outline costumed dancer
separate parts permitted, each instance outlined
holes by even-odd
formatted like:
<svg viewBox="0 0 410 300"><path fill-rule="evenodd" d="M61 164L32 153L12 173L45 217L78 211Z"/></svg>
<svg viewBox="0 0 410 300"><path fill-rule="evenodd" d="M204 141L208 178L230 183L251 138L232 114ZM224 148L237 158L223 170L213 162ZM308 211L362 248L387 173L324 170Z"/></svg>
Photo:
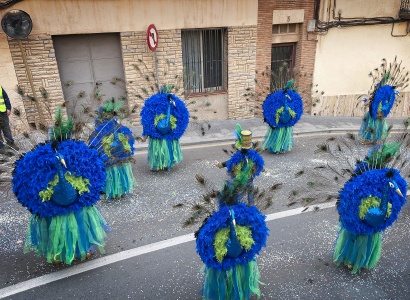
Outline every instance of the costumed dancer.
<svg viewBox="0 0 410 300"><path fill-rule="evenodd" d="M238 176L243 176L249 179L243 190L248 194L248 205L254 205L254 196L252 192L254 188L253 180L255 177L260 175L260 173L264 168L264 161L260 154L253 149L252 134L250 130L242 130L241 126L237 123L237 131L233 133L237 136L235 144L237 151L232 155L230 159L224 162L217 162L216 165L220 168L226 168L232 179Z"/></svg>
<svg viewBox="0 0 410 300"><path fill-rule="evenodd" d="M406 201L405 196L407 192L407 183L400 174L399 170L387 166L392 165L391 160L399 153L401 144L397 143L388 143L374 147L365 160L357 163L355 171L351 178L339 192L339 199L337 209L340 216L340 231L336 242L333 256L334 262L338 265L342 264L347 266L354 275L361 268L372 269L381 258L382 238L382 232L397 220L399 212Z"/></svg>
<svg viewBox="0 0 410 300"><path fill-rule="evenodd" d="M257 153L250 149L252 145L250 131L242 131L239 148L245 150L246 154L239 150L226 164L229 171L235 175L230 179L226 181L223 190L219 192L217 196L219 209L211 214L196 233L196 249L204 264L204 279L202 291L202 299L218 299L222 300L235 299L251 299L252 295L260 296L259 281L260 276L256 259L261 250L266 244L268 229L265 222L265 217L253 203L253 199L249 199L248 204L244 199L245 194L253 193L253 190L247 188L254 177L260 174L264 166L263 159ZM193 218L203 215L206 210L197 205ZM205 202L210 202L210 197L204 196Z"/></svg>
<svg viewBox="0 0 410 300"><path fill-rule="evenodd" d="M146 100L144 106L141 111L141 123L143 127L143 142L147 136L149 140L148 153L148 163L152 171L169 170L177 164L181 162L183 158L179 140L184 133L189 123L189 113L184 102L175 95L170 93L170 87L160 88L160 92L152 96Z"/></svg>
<svg viewBox="0 0 410 300"><path fill-rule="evenodd" d="M266 136L261 148L272 153L283 153L291 150L293 146L293 127L300 119L303 113L303 104L300 96L292 87L294 80L292 79L288 81L283 89L268 95L262 106L264 120L269 126Z"/></svg>
<svg viewBox="0 0 410 300"><path fill-rule="evenodd" d="M384 140L388 134L388 126L385 119L391 111L398 93L398 89L405 88L404 84L407 84L406 78L408 74L401 74L401 63L397 63L396 58L393 63L388 66L386 60L383 59L381 67L376 69L369 74L373 77L373 81L370 94L369 99L364 99L364 104L368 106L368 110L364 115L358 135L364 144L374 144Z"/></svg>
<svg viewBox="0 0 410 300"><path fill-rule="evenodd" d="M103 161L98 157L98 152L90 148L82 141L69 139L73 121L63 121L60 109L58 109L54 128L50 132L50 141L39 145L16 161L12 180L13 190L19 202L31 212L24 248L24 252L35 251L39 256L44 256L49 263L60 263L71 264L75 258L86 259L97 247L103 254L106 241L106 233L109 229L107 223L95 205L100 198L100 193L105 181L105 169Z"/></svg>
<svg viewBox="0 0 410 300"><path fill-rule="evenodd" d="M109 101L104 107L100 107L98 113L95 123L96 130L90 135L90 147L97 149L106 166L106 178L105 185L103 189L107 199L118 198L126 194L130 194L136 185L136 181L133 172L131 163L134 152L134 138L130 129L120 124L117 119L117 112L122 106L122 102Z"/></svg>

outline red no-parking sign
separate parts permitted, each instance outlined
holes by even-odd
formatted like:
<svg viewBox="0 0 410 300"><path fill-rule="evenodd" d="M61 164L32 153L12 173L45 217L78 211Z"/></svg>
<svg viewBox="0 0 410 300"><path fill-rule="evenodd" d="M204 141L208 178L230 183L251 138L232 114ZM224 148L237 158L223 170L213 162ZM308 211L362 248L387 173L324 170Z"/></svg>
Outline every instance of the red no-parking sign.
<svg viewBox="0 0 410 300"><path fill-rule="evenodd" d="M152 24L148 26L146 37L147 35L147 42L148 46L151 51L155 51L157 47L158 43L158 33L154 24Z"/></svg>

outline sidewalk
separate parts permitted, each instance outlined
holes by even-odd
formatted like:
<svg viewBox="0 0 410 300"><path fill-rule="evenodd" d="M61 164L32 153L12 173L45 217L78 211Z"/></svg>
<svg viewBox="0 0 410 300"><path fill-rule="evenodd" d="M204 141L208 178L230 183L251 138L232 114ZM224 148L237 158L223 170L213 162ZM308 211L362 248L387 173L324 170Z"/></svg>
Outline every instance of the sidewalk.
<svg viewBox="0 0 410 300"><path fill-rule="evenodd" d="M264 137L267 131L267 124L260 118L253 118L249 119L227 120L216 120L200 122L191 122L188 127L185 133L180 140L182 146L205 143L211 143L229 141L234 141L235 137L233 133L236 129L236 124L240 124L243 129L251 130L253 138L260 139ZM361 117L318 116L303 115L299 122L294 126L294 135L301 134L342 131L357 133L360 127L362 119ZM404 128L403 124L404 118L387 118L387 124L393 124L393 130ZM148 143L136 143L137 151L147 149ZM136 126L138 136L142 131L142 126ZM203 136L201 126L205 132Z"/></svg>

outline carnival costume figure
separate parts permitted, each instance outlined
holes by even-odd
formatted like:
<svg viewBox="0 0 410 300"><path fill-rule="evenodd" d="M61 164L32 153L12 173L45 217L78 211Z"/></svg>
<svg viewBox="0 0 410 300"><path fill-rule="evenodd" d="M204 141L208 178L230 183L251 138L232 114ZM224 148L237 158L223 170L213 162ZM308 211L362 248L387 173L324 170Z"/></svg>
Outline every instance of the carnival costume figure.
<svg viewBox="0 0 410 300"><path fill-rule="evenodd" d="M44 256L49 263L60 263L71 264L75 258L86 259L97 247L103 254L108 229L108 225L95 204L100 198L100 193L105 181L105 167L96 150L91 149L82 141L69 139L73 121L63 121L60 109L58 109L54 128L50 132L50 141L39 145L16 161L12 180L13 190L18 201L31 212L24 248L24 252L33 251L39 255Z"/></svg>
<svg viewBox="0 0 410 300"><path fill-rule="evenodd" d="M152 171L169 170L177 164L181 162L183 158L179 139L182 137L189 123L189 113L184 102L175 95L170 93L170 87L164 87L156 94L147 99L141 111L141 121L143 128L143 137L148 137L149 142L148 151L148 163Z"/></svg>
<svg viewBox="0 0 410 300"><path fill-rule="evenodd" d="M355 171L339 192L339 198L337 207L340 217L340 231L336 242L333 256L334 262L338 265L342 264L347 266L353 274L362 268L370 269L374 267L381 257L382 239L382 232L397 220L400 210L406 201L407 183L401 175L399 170L391 166L401 150L402 143L386 143L372 148L364 160L357 163Z"/></svg>
<svg viewBox="0 0 410 300"><path fill-rule="evenodd" d="M262 106L264 120L269 126L265 139L262 145L262 149L267 150L272 153L283 153L291 150L293 146L293 127L300 119L303 113L303 104L300 96L292 87L294 80L288 81L283 89L268 95Z"/></svg>
<svg viewBox="0 0 410 300"><path fill-rule="evenodd" d="M223 189L217 195L219 209L206 218L199 230L195 233L196 239L196 249L204 264L204 279L202 291L202 299L217 299L221 300L240 299L251 299L252 295L260 296L259 281L259 272L256 258L266 243L268 231L265 221L265 217L253 203L253 198L246 203L244 195L248 192L253 193L251 189L247 190L252 179L260 173L264 165L263 159L251 149L252 144L250 131L241 131L240 149L248 151L243 152L239 151L225 164L232 175L226 182ZM197 206L198 211L194 211L195 216L202 215L205 210ZM204 196L205 202L210 202L209 196Z"/></svg>
<svg viewBox="0 0 410 300"><path fill-rule="evenodd" d="M224 162L218 162L217 165L220 169L226 167L229 174L233 178L240 176L248 178L248 180L243 190L248 195L248 205L254 205L254 197L253 193L254 187L253 180L255 177L260 175L264 168L264 162L262 156L257 151L253 149L252 134L250 130L242 130L241 126L237 123L237 131L235 132L236 138L235 146L237 150L231 157L230 159Z"/></svg>
<svg viewBox="0 0 410 300"><path fill-rule="evenodd" d="M126 194L130 194L136 185L136 181L133 172L131 163L134 152L134 138L131 131L128 127L121 125L117 118L118 116L118 110L122 107L122 102L109 101L104 107L100 107L98 113L95 123L96 130L90 135L90 147L96 149L106 166L106 180L103 190L107 199L118 198Z"/></svg>

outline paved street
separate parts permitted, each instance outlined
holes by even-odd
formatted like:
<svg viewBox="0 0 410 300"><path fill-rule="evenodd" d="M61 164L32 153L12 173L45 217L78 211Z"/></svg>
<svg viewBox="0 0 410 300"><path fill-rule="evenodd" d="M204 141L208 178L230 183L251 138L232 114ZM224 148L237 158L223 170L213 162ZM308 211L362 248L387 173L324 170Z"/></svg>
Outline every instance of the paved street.
<svg viewBox="0 0 410 300"><path fill-rule="evenodd" d="M136 163L134 167L138 186L134 194L119 201L100 201L99 206L111 227L105 255L96 254L88 261L76 262L71 266L53 266L31 253L23 254L22 248L29 214L13 197L0 200L0 270L0 298L19 299L199 299L202 276L200 269L202 264L195 250L195 243L192 234L198 227L182 228L181 223L189 213L190 205L200 198L203 191L194 179L196 173L204 174L211 186L219 187L227 176L225 171L214 167L214 162L229 158L221 149L230 149L230 143L217 138L220 131L213 127L209 131L214 140L206 136L206 143L199 144L194 141L197 128L192 128L185 139L183 163L168 173L152 173L147 167L145 146L137 143ZM316 145L330 136L330 132L305 123L296 132L295 147L292 152L282 155L262 153L268 170L255 180L255 185L263 189L275 183L284 184L275 195L273 205L266 211L270 233L267 246L258 259L263 285L261 289L263 299L407 299L410 291L410 264L408 257L410 250L410 210L408 205L404 207L398 222L385 233L382 258L376 268L353 275L332 263L331 255L337 232L338 219L333 200L326 204L315 203L307 210L299 203L289 206L289 191L306 183L306 177L295 178L295 173L301 170L308 170L326 161L325 157L315 154ZM260 122L251 120L248 127L253 129L255 138L262 137L258 132L258 126L252 127L252 122ZM229 135L234 129L234 121L232 129L225 125ZM354 123L348 121L345 127L354 127ZM334 130L331 134L343 134L343 130L339 131ZM185 204L179 208L173 208L177 204Z"/></svg>

